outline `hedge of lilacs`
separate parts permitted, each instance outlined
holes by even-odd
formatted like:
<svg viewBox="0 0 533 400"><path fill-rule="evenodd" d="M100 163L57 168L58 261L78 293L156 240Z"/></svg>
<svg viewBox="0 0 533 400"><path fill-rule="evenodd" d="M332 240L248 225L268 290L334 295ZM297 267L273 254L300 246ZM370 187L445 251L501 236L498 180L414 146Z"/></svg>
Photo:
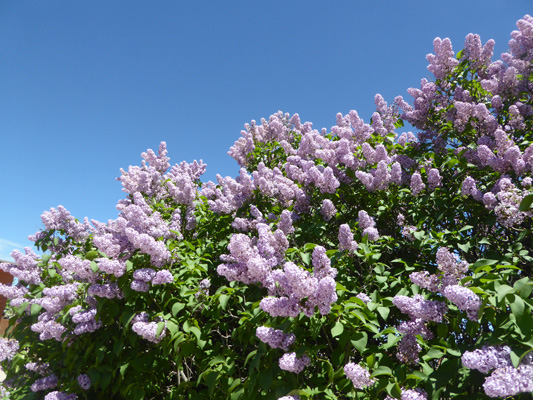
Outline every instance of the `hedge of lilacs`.
<svg viewBox="0 0 533 400"><path fill-rule="evenodd" d="M375 96L376 111L367 125L355 111L340 115L330 132L313 130L312 124L280 112L259 123L252 121L228 153L242 166L237 179L218 177L217 183L199 180L207 167L201 162L170 165L164 142L157 153L147 150L141 167L130 166L119 178L127 195L118 205L119 217L106 223L77 220L62 206L43 213L44 229L32 237L41 253L13 251L14 265L4 264L0 267L18 278L18 286L1 286L0 293L10 298L11 329L7 339L0 339L0 359L7 376L4 389L12 399L403 399L443 399L530 398L533 387L532 245L533 97L533 18L525 15L512 35L509 52L492 62L493 40L483 46L478 35L468 34L464 49L455 55L448 39L434 41L435 53L427 56L434 81L422 80L420 89L409 89L412 105L399 96L389 106L381 96ZM418 131L399 133L405 121Z"/></svg>

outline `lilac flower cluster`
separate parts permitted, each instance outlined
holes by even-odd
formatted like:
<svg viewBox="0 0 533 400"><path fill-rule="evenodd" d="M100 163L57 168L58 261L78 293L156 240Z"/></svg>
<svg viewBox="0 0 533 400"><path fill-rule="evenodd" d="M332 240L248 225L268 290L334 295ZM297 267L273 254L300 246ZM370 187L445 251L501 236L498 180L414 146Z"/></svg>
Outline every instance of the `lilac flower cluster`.
<svg viewBox="0 0 533 400"><path fill-rule="evenodd" d="M430 321L441 322L444 314L447 310L446 305L442 302L429 300L425 300L421 295L416 295L412 298L400 295L396 295L393 299L393 304L404 313L409 315L413 319L420 319L424 321Z"/></svg>
<svg viewBox="0 0 533 400"><path fill-rule="evenodd" d="M165 326L159 335L157 335L158 323L154 321L150 322L147 313L143 312L143 313L136 315L132 321L132 330L140 336L149 341L153 343L159 343L166 335L166 321Z"/></svg>
<svg viewBox="0 0 533 400"><path fill-rule="evenodd" d="M36 392L51 389L57 386L58 382L58 377L54 374L53 374L46 377L36 380L31 386L31 390L32 392Z"/></svg>
<svg viewBox="0 0 533 400"><path fill-rule="evenodd" d="M356 389L362 389L375 383L375 380L371 379L369 371L361 366L353 363L349 363L344 366L344 372L347 378L351 380L353 384Z"/></svg>
<svg viewBox="0 0 533 400"><path fill-rule="evenodd" d="M79 397L75 394L68 394L64 392L55 391L48 393L44 398L44 400L75 400Z"/></svg>
<svg viewBox="0 0 533 400"><path fill-rule="evenodd" d="M509 366L498 368L486 379L483 385L483 388L486 394L490 397L506 397L515 395L519 393L531 393L533 390L533 366L529 365L521 365L516 368Z"/></svg>
<svg viewBox="0 0 533 400"><path fill-rule="evenodd" d="M0 338L0 361L8 360L12 360L15 355L19 349L19 345L18 341L14 340L9 340L4 338Z"/></svg>
<svg viewBox="0 0 533 400"><path fill-rule="evenodd" d="M78 383L83 390L87 390L90 389L91 385L91 380L89 376L85 374L80 374L77 379Z"/></svg>
<svg viewBox="0 0 533 400"><path fill-rule="evenodd" d="M283 370L296 373L298 374L309 365L311 361L309 357L305 353L302 357L297 357L295 351L290 353L286 353L280 358L279 363L279 367Z"/></svg>
<svg viewBox="0 0 533 400"><path fill-rule="evenodd" d="M280 348L287 351L294 342L296 337L293 333L287 334L280 330L265 326L261 326L256 329L256 336L263 342L267 344L273 348Z"/></svg>
<svg viewBox="0 0 533 400"><path fill-rule="evenodd" d="M512 365L510 355L511 349L507 346L483 346L481 349L477 349L473 351L466 351L461 358L463 364L466 368L475 369L485 374L494 369L499 368L507 367Z"/></svg>
<svg viewBox="0 0 533 400"><path fill-rule="evenodd" d="M353 234L348 224L342 224L339 228L338 238L339 242L339 249L342 251L347 251L351 253L358 249L358 245L354 238Z"/></svg>
<svg viewBox="0 0 533 400"><path fill-rule="evenodd" d="M446 298L454 304L461 310L467 312L467 318L473 321L477 321L478 317L478 313L481 306L481 300L471 289L457 285L449 285L444 288L443 294Z"/></svg>

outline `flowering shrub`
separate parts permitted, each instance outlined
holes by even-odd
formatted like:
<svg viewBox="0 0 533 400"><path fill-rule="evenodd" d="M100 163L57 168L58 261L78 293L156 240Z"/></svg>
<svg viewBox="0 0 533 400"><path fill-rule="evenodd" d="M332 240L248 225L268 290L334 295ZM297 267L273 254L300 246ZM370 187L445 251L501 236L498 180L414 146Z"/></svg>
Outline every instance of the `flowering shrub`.
<svg viewBox="0 0 533 400"><path fill-rule="evenodd" d="M434 39L435 54L427 55L434 81L422 80L420 89L409 88L412 104L398 96L390 106L379 94L375 96L376 111L366 124L355 111L339 115L330 132L313 130L312 124L280 112L259 123L252 121L228 153L242 166L238 178L217 176L217 183L199 180L207 167L201 162L170 165L165 142L156 153L148 149L141 166L131 166L118 177L127 196L118 203L119 218L107 222L79 221L61 206L43 213L44 229L31 237L42 254L13 251L15 265L1 264L0 268L19 278L16 287L0 286L0 293L10 299L11 318L8 339L0 339L0 361L8 376L0 395L16 399L382 399L483 399L491 397L529 398L533 389L533 297L531 224L533 196L533 18L525 15L512 35L509 52L492 62L493 40L483 46L478 35L467 35L464 49L455 55L449 40ZM399 132L406 121L418 132Z"/></svg>

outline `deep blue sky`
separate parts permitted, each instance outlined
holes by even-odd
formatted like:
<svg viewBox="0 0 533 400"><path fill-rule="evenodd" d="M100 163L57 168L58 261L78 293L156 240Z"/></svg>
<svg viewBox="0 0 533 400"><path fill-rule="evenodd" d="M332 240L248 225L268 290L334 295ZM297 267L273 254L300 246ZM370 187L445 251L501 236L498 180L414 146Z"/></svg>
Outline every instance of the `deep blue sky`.
<svg viewBox="0 0 533 400"><path fill-rule="evenodd" d="M11 249L31 244L25 237L41 228L41 212L61 204L80 220L85 216L103 221L117 217L115 203L124 196L116 180L120 169L140 164L140 153L149 148L157 149L160 141L167 141L171 163L201 159L209 165L205 178L214 180L216 174L236 176L237 164L226 154L246 122L268 116L278 110L295 113L318 128L333 126L336 113L356 109L366 121L372 115L374 94L380 93L390 102L397 94L409 99L405 89L418 86L421 78L429 77L425 55L431 51L434 37L451 37L456 52L463 47L464 37L471 32L480 34L483 40L496 39L496 57L505 50L516 20L533 11L531 0L363 1L351 0L157 1L54 1L0 1L0 141L4 163L0 173L3 195L0 201L0 259L9 259Z"/></svg>

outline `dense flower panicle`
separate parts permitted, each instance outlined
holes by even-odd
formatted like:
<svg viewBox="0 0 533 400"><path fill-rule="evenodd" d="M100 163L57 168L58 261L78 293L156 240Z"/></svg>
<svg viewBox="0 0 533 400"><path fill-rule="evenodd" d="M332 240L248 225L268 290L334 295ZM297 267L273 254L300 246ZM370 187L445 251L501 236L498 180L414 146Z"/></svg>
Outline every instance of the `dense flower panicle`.
<svg viewBox="0 0 533 400"><path fill-rule="evenodd" d="M473 351L466 351L461 358L463 366L470 369L475 369L485 374L494 369L506 367L512 365L510 356L511 350L508 346L484 346L480 349L477 349Z"/></svg>
<svg viewBox="0 0 533 400"><path fill-rule="evenodd" d="M405 334L400 341L397 350L396 356L398 360L402 363L407 364L415 364L419 362L419 354L422 349L416 338L413 334Z"/></svg>
<svg viewBox="0 0 533 400"><path fill-rule="evenodd" d="M433 334L427 327L425 323L422 319L418 318L419 319L412 320L408 322L401 322L397 328L398 332L405 334L417 335L421 335L423 339L428 340L433 338Z"/></svg>
<svg viewBox="0 0 533 400"><path fill-rule="evenodd" d="M123 261L104 258L99 258L95 260L97 261L99 270L100 270L106 273L111 274L117 277L121 277L126 271L126 263Z"/></svg>
<svg viewBox="0 0 533 400"><path fill-rule="evenodd" d="M422 178L419 172L416 172L412 174L410 182L410 187L413 195L416 196L425 189L426 185L423 183Z"/></svg>
<svg viewBox="0 0 533 400"><path fill-rule="evenodd" d="M54 374L53 374L46 377L36 380L31 386L31 390L32 392L36 392L51 389L57 386L58 382L58 377Z"/></svg>
<svg viewBox="0 0 533 400"><path fill-rule="evenodd" d="M531 393L533 390L533 366L527 365L521 365L516 368L508 366L498 368L484 381L483 388L486 394L490 397L503 397L512 396L519 393Z"/></svg>
<svg viewBox="0 0 533 400"><path fill-rule="evenodd" d="M301 398L299 396L295 395L290 395L288 396L284 396L280 398L277 399L279 400L301 400Z"/></svg>
<svg viewBox="0 0 533 400"><path fill-rule="evenodd" d="M473 321L477 321L478 317L478 313L481 306L481 300L471 289L457 285L450 285L445 287L443 292L444 296L454 304L461 310L467 312L468 319Z"/></svg>
<svg viewBox="0 0 533 400"><path fill-rule="evenodd" d="M75 400L79 397L78 396L74 394L68 394L64 392L55 391L48 393L44 398L44 400Z"/></svg>
<svg viewBox="0 0 533 400"><path fill-rule="evenodd" d="M169 283L171 283L175 280L172 274L169 270L159 270L161 271L157 271L154 277L151 282L154 285L161 285Z"/></svg>
<svg viewBox="0 0 533 400"><path fill-rule="evenodd" d="M91 232L91 228L87 219L82 223L77 222L73 216L61 205L56 208L51 208L50 211L45 211L41 216L41 218L46 230L53 230L64 231L69 236L78 241L85 240Z"/></svg>
<svg viewBox="0 0 533 400"><path fill-rule="evenodd" d="M294 228L292 224L292 219L291 212L287 210L283 210L280 217L277 227L283 231L285 235L289 235L289 234L294 232Z"/></svg>
<svg viewBox="0 0 533 400"><path fill-rule="evenodd" d="M62 268L74 274L80 278L80 280L88 282L93 282L97 279L91 268L91 261L86 259L82 259L71 255L67 255L58 261Z"/></svg>
<svg viewBox="0 0 533 400"><path fill-rule="evenodd" d="M140 336L149 341L155 343L159 343L166 335L166 322L165 326L159 335L157 337L158 322L145 322L139 321L132 324L132 330Z"/></svg>
<svg viewBox="0 0 533 400"><path fill-rule="evenodd" d="M339 228L338 238L339 242L339 250L344 251L353 252L358 249L358 245L354 238L352 233L348 224L342 224Z"/></svg>
<svg viewBox="0 0 533 400"><path fill-rule="evenodd" d="M150 268L141 268L143 269L136 270L133 274L133 279L141 281L148 283L149 282L155 277L156 273L156 271Z"/></svg>
<svg viewBox="0 0 533 400"><path fill-rule="evenodd" d="M404 313L408 314L411 318L415 319L419 318L424 321L430 321L441 322L444 314L448 310L444 303L437 301L426 300L420 295L416 295L412 298L400 295L396 295L393 299L393 304L401 310Z"/></svg>
<svg viewBox="0 0 533 400"><path fill-rule="evenodd" d="M124 295L122 291L119 287L117 283L113 282L115 283L93 284L90 286L87 293L91 296L96 296L109 299L118 298L124 298Z"/></svg>
<svg viewBox="0 0 533 400"><path fill-rule="evenodd" d="M38 255L33 252L30 247L25 247L25 254L24 254L18 250L14 250L11 255L15 262L15 264L4 263L0 264L0 269L9 273L20 281L24 281L29 284L33 284L38 285L41 281L40 275L41 269L38 265Z"/></svg>
<svg viewBox="0 0 533 400"><path fill-rule="evenodd" d="M294 342L296 337L293 333L286 334L282 331L270 327L262 326L256 329L256 335L260 340L268 345L273 348L280 348L287 351Z"/></svg>
<svg viewBox="0 0 533 400"><path fill-rule="evenodd" d="M62 341L62 336L66 329L63 325L59 323L54 320L54 314L48 312L39 315L38 322L31 325L31 330L40 334L39 337L41 341L49 340L50 339L54 339L58 341Z"/></svg>
<svg viewBox="0 0 533 400"><path fill-rule="evenodd" d="M402 389L401 400L427 400L427 393L422 389L417 388L415 389L410 389L406 390Z"/></svg>
<svg viewBox="0 0 533 400"><path fill-rule="evenodd" d="M367 294L363 293L359 293L356 297L358 298L366 304L371 301L371 299Z"/></svg>
<svg viewBox="0 0 533 400"><path fill-rule="evenodd" d="M133 280L130 285L131 289L138 292L147 292L150 290L150 286L145 281L139 280Z"/></svg>
<svg viewBox="0 0 533 400"><path fill-rule="evenodd" d="M422 288L426 289L432 292L437 292L439 288L439 280L438 276L434 274L429 274L426 270L421 272L414 272L409 275L410 280Z"/></svg>
<svg viewBox="0 0 533 400"><path fill-rule="evenodd" d="M0 338L0 362L5 360L9 360L13 359L13 358L19 349L19 344L17 340L9 340L4 338Z"/></svg>
<svg viewBox="0 0 533 400"><path fill-rule="evenodd" d="M296 373L299 373L309 365L311 361L309 357L305 353L302 357L297 357L295 351L290 353L286 353L280 358L279 363L279 367L283 370Z"/></svg>
<svg viewBox="0 0 533 400"><path fill-rule="evenodd" d="M328 199L324 199L322 205L320 212L323 217L325 221L328 221L335 216L337 211L332 201Z"/></svg>
<svg viewBox="0 0 533 400"><path fill-rule="evenodd" d="M347 378L351 380L353 384L356 389L362 389L366 387L374 384L376 382L370 378L370 374L368 370L357 364L353 363L349 363L344 366L344 372Z"/></svg>
<svg viewBox="0 0 533 400"><path fill-rule="evenodd" d="M85 374L80 374L77 379L78 383L83 390L87 390L90 389L91 385L91 380L89 376Z"/></svg>

